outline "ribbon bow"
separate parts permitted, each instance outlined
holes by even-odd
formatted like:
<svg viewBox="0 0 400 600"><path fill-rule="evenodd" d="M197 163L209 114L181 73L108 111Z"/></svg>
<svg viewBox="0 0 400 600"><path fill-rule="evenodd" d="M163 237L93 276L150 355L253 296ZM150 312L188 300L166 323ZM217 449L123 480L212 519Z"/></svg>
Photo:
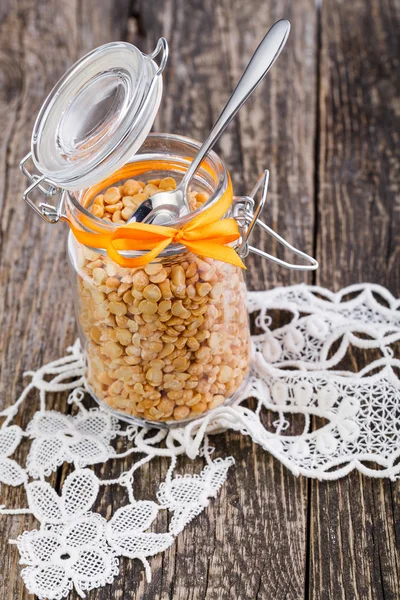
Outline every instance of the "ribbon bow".
<svg viewBox="0 0 400 600"><path fill-rule="evenodd" d="M153 260L166 248L171 244L181 244L193 253L245 268L244 264L234 249L226 245L238 239L240 235L237 223L233 218L222 218L231 206L233 197L232 185L229 179L227 190L215 204L191 220L180 229L171 227L140 223L134 223L105 232L103 228L98 228L99 233L86 232L70 224L73 233L78 241L90 247L104 249L112 260L121 266L127 268L134 268L146 265ZM141 256L129 258L122 256L120 251L150 250Z"/></svg>

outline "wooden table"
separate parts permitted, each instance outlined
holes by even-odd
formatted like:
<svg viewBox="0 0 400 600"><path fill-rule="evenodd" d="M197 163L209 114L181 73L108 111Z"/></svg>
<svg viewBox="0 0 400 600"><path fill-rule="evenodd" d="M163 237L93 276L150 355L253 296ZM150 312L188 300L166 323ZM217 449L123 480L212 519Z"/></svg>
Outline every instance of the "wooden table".
<svg viewBox="0 0 400 600"><path fill-rule="evenodd" d="M286 49L265 82L244 107L222 139L219 150L232 172L236 193L248 192L266 166L271 170L270 191L263 218L294 244L317 257L322 268L313 276L283 270L255 257L249 257L248 286L256 290L304 281L336 290L351 283L370 281L385 285L395 294L400 294L399 61L400 4L398 0L285 0L113 0L7 0L0 5L0 104L1 292L1 406L12 403L23 386L22 372L61 356L77 335L65 254L65 226L47 226L24 207L21 196L26 185L17 165L29 149L31 130L40 105L55 82L75 60L94 47L112 40L129 40L148 53L162 34L171 43L163 100L154 129L185 134L202 140L260 39L274 21L286 16L293 26ZM399 566L400 516L399 485L353 473L341 481L329 483L298 478L247 438L234 433L218 436L218 448L236 457L236 465L217 500L179 536L175 545L165 554L152 559L153 583L145 586L141 564L122 559L121 573L113 585L88 594L89 599L251 600L347 599L392 600L400 598ZM0 519L0 598L29 598L20 579L17 552L6 542L34 524L31 517ZM138 483L141 495L148 495L167 467L163 460L150 464ZM27 502L21 489L3 489L3 499L9 506ZM259 231L254 241L260 248L278 251ZM20 424L25 427L36 407L32 402L21 415ZM118 505L118 496L102 498L101 507ZM358 367L366 357L359 353L348 360ZM188 460L182 466L188 473L199 468ZM64 400L54 396L54 407L63 409ZM64 470L53 479L62 482Z"/></svg>

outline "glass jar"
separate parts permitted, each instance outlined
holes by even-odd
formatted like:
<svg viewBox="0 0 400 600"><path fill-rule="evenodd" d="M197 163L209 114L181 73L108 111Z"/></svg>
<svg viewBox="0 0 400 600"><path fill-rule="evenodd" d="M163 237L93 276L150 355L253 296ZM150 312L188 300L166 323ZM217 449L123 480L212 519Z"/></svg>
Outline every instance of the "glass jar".
<svg viewBox="0 0 400 600"><path fill-rule="evenodd" d="M145 56L128 44L108 45L83 58L59 83L45 103L35 125L31 154L22 161L21 167L32 183L23 195L28 204L48 222L66 221L70 226L68 249L80 335L87 360L87 388L96 400L126 420L163 427L186 422L234 401L249 374L251 351L250 332L246 304L246 290L240 260L231 261L206 255L175 238L151 261L145 260L150 246L133 250L117 243L118 252L112 253L107 243L117 233L127 231L128 224L104 220L92 212L94 203L110 188L123 191L127 181L144 186L148 183L173 177L178 184L200 147L199 143L188 138L167 134L147 134L160 96L160 76L166 60L167 48L165 40L161 40L153 55ZM192 205L190 213L179 217L174 223L175 230L181 231L198 217L228 198L228 207L221 218L237 221L235 241L224 247L244 258L251 251L292 268L316 268L316 261L290 246L258 219L267 193L268 171L263 174L250 196L234 199L229 175L223 162L214 152L210 152L191 182L191 193L203 200ZM310 262L309 266L291 265L248 245L248 238L255 224L259 224L279 241ZM115 74L115 65L123 49L128 72L122 84ZM47 201L37 204L32 195L36 191L44 193ZM31 174L26 167L31 157L40 175ZM94 89L100 99L92 111L89 104ZM88 108L89 118L77 118L82 106ZM154 57L162 50L163 56L160 68L155 64ZM102 241L94 246L86 241L100 235ZM126 83L128 78L136 83L139 91ZM113 51L105 62L110 45ZM136 101L136 112L131 110Z"/></svg>
<svg viewBox="0 0 400 600"><path fill-rule="evenodd" d="M115 262L102 250L91 249L78 242L71 231L68 245L75 295L77 316L88 363L87 382L90 390L97 400L116 410L148 422L175 423L196 417L233 399L245 381L250 365L250 338L243 271L240 267L189 252L183 247L171 246L155 260L144 266L131 269L122 267ZM169 135L150 135L139 151L123 169L110 177L104 187L122 185L126 179L139 178L144 182L170 176L179 181L190 157L194 156L201 144L182 137ZM192 188L209 196L208 205L221 197L228 184L228 174L222 162L215 153L211 153L207 160L208 172L193 181ZM70 220L78 221L85 210L87 228L96 219L89 211L94 195L103 191L98 185L94 190L66 194L66 213ZM111 230L119 225L107 224Z"/></svg>

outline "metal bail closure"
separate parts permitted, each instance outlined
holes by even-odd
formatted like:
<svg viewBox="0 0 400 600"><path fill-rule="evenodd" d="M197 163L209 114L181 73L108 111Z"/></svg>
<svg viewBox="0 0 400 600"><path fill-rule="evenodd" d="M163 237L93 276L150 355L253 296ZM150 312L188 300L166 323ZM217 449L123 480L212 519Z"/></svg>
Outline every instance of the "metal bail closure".
<svg viewBox="0 0 400 600"><path fill-rule="evenodd" d="M245 258L251 252L289 269L309 271L316 270L319 266L316 260L293 246L258 218L266 202L269 178L269 171L265 170L263 174L259 179L250 196L237 198L233 210L233 215L238 223L241 234L241 243L237 251L241 258ZM253 246L249 245L248 240L256 224L266 231L282 245L289 249L294 254L304 259L308 264L289 263L283 260L269 254ZM255 198L261 187L260 201L257 203Z"/></svg>
<svg viewBox="0 0 400 600"><path fill-rule="evenodd" d="M165 38L161 37L158 41L156 47L152 53L148 55L153 61L160 53L161 55L160 64L158 69L156 72L157 76L162 74L165 68L168 58L169 51L167 42Z"/></svg>
<svg viewBox="0 0 400 600"><path fill-rule="evenodd" d="M23 200L43 219L48 223L53 224L59 221L62 216L62 209L65 191L56 187L43 176L31 173L27 168L27 164L32 158L32 154L28 153L22 160L19 166L24 175L32 182L23 194ZM44 202L35 203L31 195L36 188L45 198L53 198L58 194L57 202L55 205Z"/></svg>
<svg viewBox="0 0 400 600"><path fill-rule="evenodd" d="M42 105L33 128L30 153L20 162L20 169L31 183L22 196L28 205L47 222L56 223L62 216L62 207L66 190L75 191L87 188L103 180L127 163L142 145L150 131L160 104L162 93L162 74L168 58L168 44L164 38L160 38L154 51L150 54L144 54L133 45L125 42L112 42L95 49L72 66L58 82ZM33 163L35 169L27 168L29 160ZM43 201L37 200L39 192ZM36 201L32 198L35 191Z"/></svg>

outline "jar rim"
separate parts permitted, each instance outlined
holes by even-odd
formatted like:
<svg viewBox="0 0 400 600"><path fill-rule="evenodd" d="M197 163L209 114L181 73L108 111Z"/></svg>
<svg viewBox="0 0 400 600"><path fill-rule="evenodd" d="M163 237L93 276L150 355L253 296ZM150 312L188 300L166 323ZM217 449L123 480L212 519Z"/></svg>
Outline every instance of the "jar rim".
<svg viewBox="0 0 400 600"><path fill-rule="evenodd" d="M202 144L191 138L177 134L161 133L151 133L147 137L143 145L130 159L125 166L132 165L145 161L163 161L175 164L180 167L182 175L190 164L190 157L185 159L168 153L168 145L181 144L183 149L185 149L194 156ZM91 231L90 226L86 226L87 222L103 226L105 231L114 231L121 225L107 222L89 212L80 201L87 195L88 202L100 191L91 194L91 190L100 189L105 180L95 186L76 192L66 191L68 218L79 222L79 226L87 231ZM214 188L208 200L201 207L169 224L174 227L179 228L207 209L215 204L228 187L229 174L222 160L214 151L210 151L205 160L212 172L214 183ZM181 245L170 245L161 253L160 257L168 256L186 251L185 247ZM135 256L142 255L145 251L131 251L122 253L125 256ZM158 141L161 147L155 152L148 151L147 146L157 146ZM109 179L117 183L120 170L115 172ZM107 253L101 249L92 249L100 254ZM85 224L79 221L79 216L85 216ZM175 173L172 169L171 174Z"/></svg>

